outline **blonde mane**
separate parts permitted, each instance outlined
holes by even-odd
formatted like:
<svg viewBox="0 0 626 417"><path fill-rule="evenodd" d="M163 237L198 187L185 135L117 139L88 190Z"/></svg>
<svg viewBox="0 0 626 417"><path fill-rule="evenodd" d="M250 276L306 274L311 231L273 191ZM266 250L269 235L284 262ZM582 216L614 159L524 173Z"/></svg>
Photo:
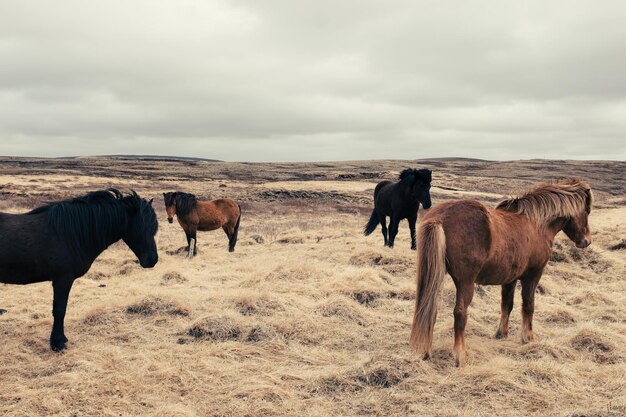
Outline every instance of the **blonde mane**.
<svg viewBox="0 0 626 417"><path fill-rule="evenodd" d="M527 216L539 225L544 225L552 220L561 217L569 218L577 216L583 210L590 213L593 202L593 195L590 187L585 181L578 178L568 178L543 184L516 197L505 200L499 203L495 208Z"/></svg>

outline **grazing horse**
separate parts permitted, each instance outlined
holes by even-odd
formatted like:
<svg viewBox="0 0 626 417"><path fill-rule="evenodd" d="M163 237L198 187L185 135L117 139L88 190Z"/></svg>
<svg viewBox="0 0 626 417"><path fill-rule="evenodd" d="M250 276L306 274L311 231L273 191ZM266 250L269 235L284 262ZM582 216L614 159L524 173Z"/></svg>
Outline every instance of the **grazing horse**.
<svg viewBox="0 0 626 417"><path fill-rule="evenodd" d="M399 223L403 219L408 219L411 236L411 249L416 250L415 231L418 210L420 202L424 209L429 209L431 205L430 191L432 178L432 171L425 169L405 169L400 174L398 182L382 181L374 188L374 200L375 206L368 222L364 228L364 233L367 237L374 231L380 222L385 246L393 247ZM388 232L386 221L387 215L391 218Z"/></svg>
<svg viewBox="0 0 626 417"><path fill-rule="evenodd" d="M0 269L0 282L11 284L27 284L51 280L53 288L53 314L54 320L50 340L51 350L58 351L64 349L68 340L64 333L64 320L68 298L74 280L87 272L96 258L111 244L122 239L137 257L141 266L145 268L152 268L159 260L154 238L158 227L156 216L150 201L141 198L135 193L124 195L116 189L88 193L83 196L42 206L24 214L14 214L0 213Z"/></svg>
<svg viewBox="0 0 626 417"><path fill-rule="evenodd" d="M507 338L509 316L513 306L514 295L517 279L522 283L522 321L521 342L526 343L533 340L532 324L535 290L550 256L555 235L562 231L581 249L591 244L591 235L588 220L593 201L592 191L585 181L574 177L543 184L516 197L500 202L495 209L488 208L476 201L464 200L445 202L436 206L421 220L418 235L417 290L415 310L410 341L413 347L424 353L425 360L431 356L433 329L436 322L438 293L446 272L453 278L457 291L454 318L455 341L454 348L456 366L464 365L466 355L464 335L467 318L467 309L471 302L476 284L502 286L501 319L495 338Z"/></svg>
<svg viewBox="0 0 626 417"><path fill-rule="evenodd" d="M178 191L163 193L168 222L173 224L173 216L176 215L179 223L185 232L187 239L188 257L196 256L197 252L196 231L211 231L222 227L229 240L229 252L233 252L236 245L241 216L241 209L238 203L232 199L198 200L195 195Z"/></svg>

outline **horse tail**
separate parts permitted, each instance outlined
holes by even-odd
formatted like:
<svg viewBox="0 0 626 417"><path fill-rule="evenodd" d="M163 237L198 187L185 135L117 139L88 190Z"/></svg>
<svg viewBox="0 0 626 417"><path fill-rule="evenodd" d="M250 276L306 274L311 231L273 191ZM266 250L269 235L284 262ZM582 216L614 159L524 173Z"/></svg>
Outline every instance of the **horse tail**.
<svg viewBox="0 0 626 417"><path fill-rule="evenodd" d="M437 299L446 271L445 259L446 253L446 241L443 227L440 222L432 221L426 221L419 226L417 241L417 288L415 309L410 340L411 346L421 352L425 352L425 357L430 357L434 327L437 315Z"/></svg>
<svg viewBox="0 0 626 417"><path fill-rule="evenodd" d="M379 223L379 220L378 215L376 209L374 209L367 224L365 225L364 230L364 235L367 236L371 234L376 228Z"/></svg>
<svg viewBox="0 0 626 417"><path fill-rule="evenodd" d="M371 234L375 230L377 226L380 222L375 207L372 213L368 222L364 228L364 235L367 236ZM374 192L374 201L376 207L376 203L376 198L379 192L386 183L384 180L376 185Z"/></svg>
<svg viewBox="0 0 626 417"><path fill-rule="evenodd" d="M233 235L230 239L229 246L229 251L232 252L234 251L235 245L237 241L239 226L240 226L241 214L242 214L241 207L238 203L237 205L239 209L239 215L236 223L234 227Z"/></svg>

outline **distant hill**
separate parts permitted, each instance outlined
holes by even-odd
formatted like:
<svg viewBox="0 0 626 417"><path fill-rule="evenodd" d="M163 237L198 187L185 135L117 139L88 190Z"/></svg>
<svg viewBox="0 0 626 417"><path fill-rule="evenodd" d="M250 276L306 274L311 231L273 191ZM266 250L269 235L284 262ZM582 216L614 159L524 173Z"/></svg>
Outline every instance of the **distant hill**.
<svg viewBox="0 0 626 417"><path fill-rule="evenodd" d="M85 157L69 157L72 158L96 158L100 157L105 158L115 158L125 160L140 160L144 161L165 162L193 161L214 162L224 162L221 160L193 157L166 156L160 155L138 155L120 154L115 155L100 155Z"/></svg>

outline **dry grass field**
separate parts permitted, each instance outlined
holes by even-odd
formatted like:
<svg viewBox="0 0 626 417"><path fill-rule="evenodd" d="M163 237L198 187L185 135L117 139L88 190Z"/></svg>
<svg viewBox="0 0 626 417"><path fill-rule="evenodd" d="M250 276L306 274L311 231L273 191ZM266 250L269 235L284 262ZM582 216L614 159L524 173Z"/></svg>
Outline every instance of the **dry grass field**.
<svg viewBox="0 0 626 417"><path fill-rule="evenodd" d="M20 287L0 284L0 307L9 311L0 316L0 415L5 416L489 416L626 416L626 191L624 162L526 161L494 162L458 159L297 164L254 164L121 158L35 159L0 158L0 211L19 212L45 202L111 186L137 190L143 197L154 197L161 228L157 236L160 260L154 269L141 270L130 250L121 242L110 247L72 289L66 320L67 350L59 354L49 351L52 290L49 282ZM371 209L372 192L377 180L392 178L407 165L434 169L433 204L450 198L476 198L488 204L547 179L575 174L589 180L598 200L590 218L594 241L588 250L578 250L561 234L556 238L555 251L538 288L534 325L536 342L520 345L520 295L518 289L509 339L494 339L500 313L500 287L479 287L470 308L467 330L468 364L459 370L452 359L454 285L446 277L434 340L434 360L424 362L407 346L415 292L415 252L411 251L407 222L402 222L395 250L384 248L379 230L367 238L360 233ZM227 196L240 200L243 212L236 253L227 253L227 239L221 231L198 233L198 257L186 259L180 248L187 242L179 225L166 223L161 193L178 189L214 198Z"/></svg>

